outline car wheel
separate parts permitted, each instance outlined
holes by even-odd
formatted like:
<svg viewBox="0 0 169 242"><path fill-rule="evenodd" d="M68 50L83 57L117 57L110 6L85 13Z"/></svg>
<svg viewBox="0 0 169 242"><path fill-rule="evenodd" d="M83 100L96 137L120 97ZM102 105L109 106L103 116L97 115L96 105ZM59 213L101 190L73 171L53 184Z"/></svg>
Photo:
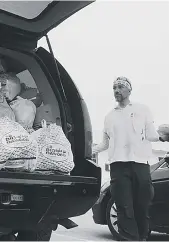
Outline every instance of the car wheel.
<svg viewBox="0 0 169 242"><path fill-rule="evenodd" d="M117 211L115 203L113 199L110 199L107 205L106 214L106 216L108 227L111 233L116 240L124 240L124 238L120 235L118 231L117 218Z"/></svg>
<svg viewBox="0 0 169 242"><path fill-rule="evenodd" d="M125 240L123 236L119 234L118 230L117 219L117 211L115 203L113 199L110 199L107 205L106 214L106 216L108 227L111 233L116 240L120 240L121 241ZM151 231L150 229L148 233L148 237L147 239L149 240L151 235Z"/></svg>
<svg viewBox="0 0 169 242"><path fill-rule="evenodd" d="M50 228L46 228L48 229L45 229L37 231L22 231L18 232L18 235L16 240L19 241L50 241L51 236L52 232L52 229Z"/></svg>

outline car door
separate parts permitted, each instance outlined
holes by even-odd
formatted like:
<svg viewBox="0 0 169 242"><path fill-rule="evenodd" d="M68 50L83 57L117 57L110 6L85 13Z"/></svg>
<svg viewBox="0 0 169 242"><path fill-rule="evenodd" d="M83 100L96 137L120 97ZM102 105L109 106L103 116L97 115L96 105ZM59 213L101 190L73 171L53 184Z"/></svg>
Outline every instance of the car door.
<svg viewBox="0 0 169 242"><path fill-rule="evenodd" d="M169 166L168 161L166 158L165 162L163 162L159 168L152 173L152 178L154 189L154 197L152 205L150 210L151 218L151 219L156 226L169 226L169 220L168 222L169 212Z"/></svg>

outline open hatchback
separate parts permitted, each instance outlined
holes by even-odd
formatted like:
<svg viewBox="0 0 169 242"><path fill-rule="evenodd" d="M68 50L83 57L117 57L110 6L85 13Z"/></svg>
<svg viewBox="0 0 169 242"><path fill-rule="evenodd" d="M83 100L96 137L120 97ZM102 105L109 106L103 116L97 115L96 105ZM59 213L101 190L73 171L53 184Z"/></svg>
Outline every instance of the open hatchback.
<svg viewBox="0 0 169 242"><path fill-rule="evenodd" d="M47 33L52 29L60 24L66 19L92 2L86 1L25 1L18 2L6 1L0 1L0 60L6 71L16 74L26 89L22 94L23 98L34 100L36 107L36 115L33 127L36 130L41 127L41 120L44 119L49 123L56 123L61 126L66 136L71 144L75 166L71 173L67 174L51 171L36 171L32 173L4 171L0 171L0 239L5 241L6 235L8 239L17 237L17 240L49 240L51 235L51 231L56 229L59 223L68 228L75 226L68 218L81 215L87 212L94 204L98 198L100 193L101 173L100 167L91 159L92 131L89 114L85 102L71 78L63 66L54 57ZM37 49L37 43L44 35L46 37L50 52L41 47Z"/></svg>

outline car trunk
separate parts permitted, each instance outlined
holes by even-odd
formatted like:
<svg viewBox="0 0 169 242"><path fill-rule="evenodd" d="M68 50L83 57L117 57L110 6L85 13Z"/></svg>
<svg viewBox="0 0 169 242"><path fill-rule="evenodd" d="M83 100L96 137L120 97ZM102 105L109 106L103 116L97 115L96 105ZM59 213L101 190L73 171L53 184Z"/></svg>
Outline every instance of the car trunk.
<svg viewBox="0 0 169 242"><path fill-rule="evenodd" d="M0 29L4 34L0 41L0 54L10 62L12 57L14 61L9 64L11 71L21 71L15 63L15 60L19 61L25 65L33 76L38 80L38 75L48 80L50 85L59 104L62 126L65 133L71 144L74 157L75 167L69 175L62 173L53 173L35 172L31 173L23 172L18 172L0 171L0 217L1 215L0 227L6 227L16 229L31 229L41 225L44 219L48 221L77 216L83 214L90 209L98 198L100 190L101 178L101 169L91 159L92 132L90 120L86 105L76 86L69 75L61 64L53 58L52 54L42 48L36 49L37 41L51 29L58 25L71 15L90 3L91 2L66 2L63 1L59 2L53 2L49 4L48 9L42 11L35 17L31 19L26 19L21 15L5 12L6 7L0 4L0 8L4 10L0 12ZM13 202L12 196L15 198Z"/></svg>

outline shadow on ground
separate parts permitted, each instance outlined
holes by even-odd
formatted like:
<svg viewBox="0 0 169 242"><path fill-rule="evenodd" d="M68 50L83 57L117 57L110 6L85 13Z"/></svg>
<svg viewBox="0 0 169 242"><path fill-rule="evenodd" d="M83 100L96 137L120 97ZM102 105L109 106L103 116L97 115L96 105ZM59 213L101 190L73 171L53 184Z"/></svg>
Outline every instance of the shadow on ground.
<svg viewBox="0 0 169 242"><path fill-rule="evenodd" d="M161 234L156 233L152 234L149 238L148 241L169 241L169 235L165 234ZM99 236L100 240L111 240L113 241L114 239L111 233L110 234L108 233L99 233Z"/></svg>
<svg viewBox="0 0 169 242"><path fill-rule="evenodd" d="M111 233L99 233L99 236L98 234L99 239L104 241L105 240L112 240L113 242L113 237Z"/></svg>
<svg viewBox="0 0 169 242"><path fill-rule="evenodd" d="M169 235L165 234L154 234L150 235L150 236L148 240L149 241L169 241Z"/></svg>

